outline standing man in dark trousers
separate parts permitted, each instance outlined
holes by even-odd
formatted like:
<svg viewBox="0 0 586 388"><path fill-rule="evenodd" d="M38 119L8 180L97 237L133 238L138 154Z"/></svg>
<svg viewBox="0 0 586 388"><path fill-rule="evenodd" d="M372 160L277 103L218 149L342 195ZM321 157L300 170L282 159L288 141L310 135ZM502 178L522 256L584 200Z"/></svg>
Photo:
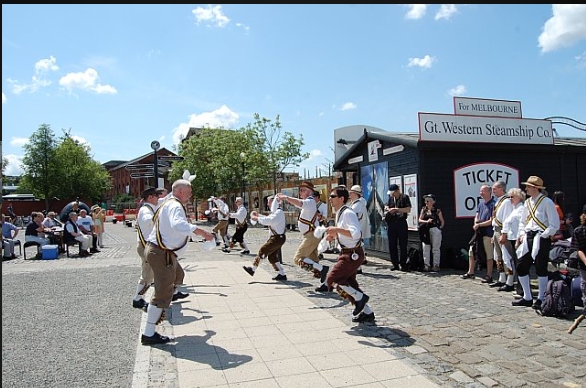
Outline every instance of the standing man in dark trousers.
<svg viewBox="0 0 586 388"><path fill-rule="evenodd" d="M185 206L192 196L192 189L190 180L180 179L172 184L172 194L166 197L165 201L160 204L153 218L153 228L147 239L147 243L144 252L146 260L151 267L153 272L155 289L147 310L147 322L140 341L144 345L148 345L168 343L171 339L156 332L156 325L162 322L165 317L165 309L169 307L172 301L186 297L188 294L177 292L177 286L183 283L185 273L177 260L187 249L187 243L191 235L196 234L210 241L214 238L213 234L189 222Z"/></svg>
<svg viewBox="0 0 586 388"><path fill-rule="evenodd" d="M388 191L389 199L385 208L384 218L387 224L387 231L389 244L390 258L393 265L392 270L408 271L407 262L407 254L408 232L407 216L411 211L411 204L409 196L403 194L397 184L391 184Z"/></svg>

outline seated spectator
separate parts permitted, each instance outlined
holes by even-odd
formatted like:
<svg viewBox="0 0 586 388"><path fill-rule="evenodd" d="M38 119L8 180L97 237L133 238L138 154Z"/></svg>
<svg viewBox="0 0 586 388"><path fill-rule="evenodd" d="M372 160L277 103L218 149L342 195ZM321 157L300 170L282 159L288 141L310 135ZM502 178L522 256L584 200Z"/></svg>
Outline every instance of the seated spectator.
<svg viewBox="0 0 586 388"><path fill-rule="evenodd" d="M87 210L82 209L79 211L79 215L76 221L76 223L81 232L92 237L92 247L90 250L91 253L97 253L101 251L97 249L98 238L94 231L94 222L92 218L87 214Z"/></svg>
<svg viewBox="0 0 586 388"><path fill-rule="evenodd" d="M10 222L10 216L2 215L2 235L3 255L3 259L7 260L16 258L15 251L16 240L14 239L20 230Z"/></svg>
<svg viewBox="0 0 586 388"><path fill-rule="evenodd" d="M47 215L43 221L43 226L46 228L53 229L59 227L63 227L63 223L56 218L56 213L52 211L48 211Z"/></svg>
<svg viewBox="0 0 586 388"><path fill-rule="evenodd" d="M40 258L41 256L41 247L50 243L49 239L45 237L45 232L48 231L42 224L44 217L41 212L31 212L31 221L27 225L25 231L25 242L31 241L36 242L40 244L38 248L37 257Z"/></svg>
<svg viewBox="0 0 586 388"><path fill-rule="evenodd" d="M91 255L91 254L88 250L92 242L93 238L91 234L88 235L83 233L78 226L77 221L79 215L73 211L69 213L69 218L64 227L64 241L66 244L74 240L81 242L80 256L85 257Z"/></svg>

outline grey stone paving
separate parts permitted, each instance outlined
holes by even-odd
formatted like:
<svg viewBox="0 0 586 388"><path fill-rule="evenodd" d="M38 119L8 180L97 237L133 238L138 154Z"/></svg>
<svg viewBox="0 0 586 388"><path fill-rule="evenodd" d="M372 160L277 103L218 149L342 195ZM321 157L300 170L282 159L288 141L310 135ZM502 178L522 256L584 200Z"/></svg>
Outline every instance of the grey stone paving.
<svg viewBox="0 0 586 388"><path fill-rule="evenodd" d="M463 280L459 278L460 272L446 269L438 273L427 273L390 271L390 263L384 258L369 256L363 275L358 275L358 281L368 295L376 316L375 324L362 324L358 332L365 337L382 341L389 347L424 370L427 376L440 385L450 387L583 387L586 374L586 324L582 324L571 336L566 332L578 312L569 321L539 316L531 308L512 307L513 293L498 292L477 280ZM108 248L88 259L62 257L54 261L26 261L19 259L3 262L3 281L8 274L51 270L54 263L89 268L107 266L135 267L138 276L138 265L136 259L134 229L119 225L108 225L105 242ZM296 285L296 290L351 327L351 308L334 293L322 294L312 291L318 280L292 264L292 256L300 240L299 232L289 232L287 242L283 250L284 262L289 282ZM148 381L134 382L132 386L177 387L176 360L172 353L164 352L165 356L148 357ZM244 264L252 262L254 255L225 254L220 251L202 252L198 242L193 241L186 255L210 255L218 260L238 260ZM249 228L246 237L253 254L265 240L268 231L260 227ZM326 262L334 263L335 255L325 255ZM174 317L162 325L172 325ZM203 224L209 230L211 226Z"/></svg>

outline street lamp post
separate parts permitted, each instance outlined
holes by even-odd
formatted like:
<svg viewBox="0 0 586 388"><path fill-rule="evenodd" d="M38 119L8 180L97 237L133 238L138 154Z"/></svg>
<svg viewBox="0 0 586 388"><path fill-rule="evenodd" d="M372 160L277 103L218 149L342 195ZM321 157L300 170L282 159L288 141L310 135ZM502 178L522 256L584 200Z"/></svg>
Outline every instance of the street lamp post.
<svg viewBox="0 0 586 388"><path fill-rule="evenodd" d="M240 154L242 171L241 182L241 196L244 202L245 179L245 163L246 153L242 152Z"/></svg>

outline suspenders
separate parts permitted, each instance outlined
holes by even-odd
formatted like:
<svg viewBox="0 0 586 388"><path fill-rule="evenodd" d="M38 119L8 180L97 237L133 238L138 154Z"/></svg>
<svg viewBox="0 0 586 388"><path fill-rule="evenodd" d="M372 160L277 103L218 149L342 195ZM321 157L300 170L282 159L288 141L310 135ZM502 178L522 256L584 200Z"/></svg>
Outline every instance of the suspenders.
<svg viewBox="0 0 586 388"><path fill-rule="evenodd" d="M182 207L185 212L186 212L185 206L181 202L175 198L171 197L166 200L159 206L153 217L154 225L156 232L157 243L161 248L165 250L174 252L182 248L186 245L189 240L187 236L185 241L182 245L177 248L173 249L169 249L164 245L162 241L162 237L160 233L159 224L159 214L161 209L171 200L177 201Z"/></svg>
<svg viewBox="0 0 586 388"><path fill-rule="evenodd" d="M138 221L136 224L138 231L138 235L141 243L144 248L146 245L146 241L140 227L140 223ZM149 206L145 204L144 206L148 207L149 210L154 214L154 213L153 209Z"/></svg>
<svg viewBox="0 0 586 388"><path fill-rule="evenodd" d="M548 227L541 221L537 218L536 213L537 209L541 203L545 198L545 195L542 194L535 205L535 207L532 207L532 206L529 199L526 200L526 206L528 210L529 214L527 218L526 223L533 219L542 230L543 232Z"/></svg>

